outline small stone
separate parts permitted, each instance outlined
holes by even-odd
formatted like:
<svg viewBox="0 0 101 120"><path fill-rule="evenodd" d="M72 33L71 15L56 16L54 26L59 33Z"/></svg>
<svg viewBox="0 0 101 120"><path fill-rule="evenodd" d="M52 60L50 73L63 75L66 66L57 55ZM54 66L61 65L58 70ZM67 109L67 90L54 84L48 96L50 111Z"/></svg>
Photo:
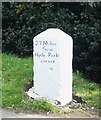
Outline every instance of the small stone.
<svg viewBox="0 0 101 120"><path fill-rule="evenodd" d="M94 108L95 107L91 107L92 111Z"/></svg>

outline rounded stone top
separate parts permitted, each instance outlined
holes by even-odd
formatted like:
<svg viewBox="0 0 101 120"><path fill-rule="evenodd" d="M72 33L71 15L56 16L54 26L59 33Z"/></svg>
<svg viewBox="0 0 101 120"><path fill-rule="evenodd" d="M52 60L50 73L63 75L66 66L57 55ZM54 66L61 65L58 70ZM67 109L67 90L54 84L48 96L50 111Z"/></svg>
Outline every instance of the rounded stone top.
<svg viewBox="0 0 101 120"><path fill-rule="evenodd" d="M72 40L72 37L61 30L57 28L50 28L42 32L35 36L35 38L39 38L37 37L42 38L50 38L48 37L52 38L59 39L63 39L67 40L65 39Z"/></svg>

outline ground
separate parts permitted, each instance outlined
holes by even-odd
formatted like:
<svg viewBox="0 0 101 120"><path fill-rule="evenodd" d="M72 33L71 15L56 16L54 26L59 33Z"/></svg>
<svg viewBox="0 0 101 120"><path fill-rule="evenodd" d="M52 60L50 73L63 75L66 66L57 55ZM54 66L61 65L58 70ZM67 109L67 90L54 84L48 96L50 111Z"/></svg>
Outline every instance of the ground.
<svg viewBox="0 0 101 120"><path fill-rule="evenodd" d="M33 112L33 113L29 111L21 111L19 112L9 108L7 109L8 108L4 109L5 108L1 109L0 107L0 114L2 111L2 118L99 118L99 120L100 120L99 115L98 117L98 113L93 111L94 112L86 111L87 112L83 111L78 111L78 110L67 114L64 116L59 116L51 114L47 114L43 113L37 114Z"/></svg>

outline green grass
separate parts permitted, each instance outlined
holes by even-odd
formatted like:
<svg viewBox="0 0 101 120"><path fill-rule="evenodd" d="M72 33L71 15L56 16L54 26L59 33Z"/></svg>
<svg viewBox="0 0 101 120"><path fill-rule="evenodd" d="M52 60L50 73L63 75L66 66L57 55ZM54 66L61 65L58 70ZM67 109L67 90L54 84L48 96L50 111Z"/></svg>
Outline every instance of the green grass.
<svg viewBox="0 0 101 120"><path fill-rule="evenodd" d="M100 103L100 93L99 95L100 91L100 88L99 90L100 85L96 84L97 83L92 82L84 77L81 73L74 73L73 76L73 90L76 91L76 94L81 97L82 97L84 101L87 101L85 102L87 103L83 104L83 107L94 108L98 109L96 108L101 108Z"/></svg>
<svg viewBox="0 0 101 120"><path fill-rule="evenodd" d="M28 109L32 110L36 112L41 111L50 111L48 110L55 111L53 110L58 111L58 108L54 107L49 103L45 100L36 101L28 98L27 94L25 93L24 88L25 84L29 83L27 82L33 79L33 61L32 57L31 57L24 59L18 58L18 57L13 55L9 55L3 54L2 59L3 63L2 68L3 73L2 76L2 82L3 86L2 91L2 103L3 107L11 107L15 109Z"/></svg>
<svg viewBox="0 0 101 120"><path fill-rule="evenodd" d="M15 56L3 54L2 59L3 63L2 68L3 73L2 82L3 86L2 91L3 89L2 97L2 101L3 105L7 107L8 106L14 107L17 106L21 106L22 102L22 99L26 98L25 97L24 88L24 84L28 81L32 79L32 58L24 59L19 58Z"/></svg>
<svg viewBox="0 0 101 120"><path fill-rule="evenodd" d="M36 112L43 111L61 112L60 109L55 106L52 105L45 100L35 101L37 100L30 99L27 95L24 90L24 85L29 82L28 81L33 79L33 61L32 57L26 58L18 58L17 56L4 54L2 56L2 63L3 61L2 68L2 86L3 84L2 91L2 106L5 107L11 107L15 109L26 109L31 110ZM92 82L87 81L80 73L74 73L73 78L73 89L76 91L77 95L81 96L87 103L82 105L85 107L87 106L91 107L94 106L95 108L99 108L99 86L96 84ZM1 63L1 59L0 57L0 61Z"/></svg>

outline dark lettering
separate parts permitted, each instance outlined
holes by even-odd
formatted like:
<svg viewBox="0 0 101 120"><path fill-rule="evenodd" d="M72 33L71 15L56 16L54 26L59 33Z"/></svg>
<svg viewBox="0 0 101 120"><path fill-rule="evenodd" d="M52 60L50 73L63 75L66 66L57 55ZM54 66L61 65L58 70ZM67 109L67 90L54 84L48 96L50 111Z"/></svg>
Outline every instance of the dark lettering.
<svg viewBox="0 0 101 120"><path fill-rule="evenodd" d="M48 41L43 41L43 45L48 45Z"/></svg>

